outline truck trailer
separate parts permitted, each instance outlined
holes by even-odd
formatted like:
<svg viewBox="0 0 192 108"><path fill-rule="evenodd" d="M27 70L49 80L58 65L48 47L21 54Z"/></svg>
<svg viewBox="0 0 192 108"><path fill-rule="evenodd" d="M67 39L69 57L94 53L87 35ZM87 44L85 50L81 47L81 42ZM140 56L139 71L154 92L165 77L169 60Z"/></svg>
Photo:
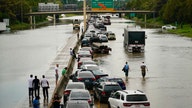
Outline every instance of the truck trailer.
<svg viewBox="0 0 192 108"><path fill-rule="evenodd" d="M145 42L145 31L142 30L135 27L136 28L126 27L124 30L124 35L123 33L124 37L124 47L127 51L131 53L134 52L144 52Z"/></svg>

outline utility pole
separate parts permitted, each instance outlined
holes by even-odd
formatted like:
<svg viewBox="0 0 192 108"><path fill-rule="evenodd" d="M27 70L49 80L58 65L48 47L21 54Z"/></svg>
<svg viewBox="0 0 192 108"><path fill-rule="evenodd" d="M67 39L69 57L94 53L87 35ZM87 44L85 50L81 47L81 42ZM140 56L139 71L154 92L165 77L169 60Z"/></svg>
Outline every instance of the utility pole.
<svg viewBox="0 0 192 108"><path fill-rule="evenodd" d="M86 29L86 0L84 0L84 4L83 6L84 12L83 10L84 16L84 32Z"/></svg>

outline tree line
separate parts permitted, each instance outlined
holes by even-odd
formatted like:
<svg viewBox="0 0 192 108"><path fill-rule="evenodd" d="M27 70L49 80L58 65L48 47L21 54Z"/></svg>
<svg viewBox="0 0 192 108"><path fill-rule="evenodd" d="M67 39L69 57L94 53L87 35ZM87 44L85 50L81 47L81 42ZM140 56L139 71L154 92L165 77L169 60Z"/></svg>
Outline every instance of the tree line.
<svg viewBox="0 0 192 108"><path fill-rule="evenodd" d="M156 18L157 17L158 17L165 23L176 23L174 22L183 23L187 23L192 24L192 0L129 0L125 3L126 5L125 9L145 10L152 10L157 12ZM0 0L0 21L2 21L4 17L5 18L9 18L10 20L10 24L15 24L23 22L28 24L29 20L28 16L25 16L25 14L30 12L31 11L37 11L38 9L38 3L41 2L45 2L43 3L50 2L54 2L59 4L62 5L64 0ZM45 20L45 17L39 16L35 19L38 21ZM77 0L72 0L75 2L77 2ZM152 18L154 16L147 16ZM67 0L69 1L71 0Z"/></svg>

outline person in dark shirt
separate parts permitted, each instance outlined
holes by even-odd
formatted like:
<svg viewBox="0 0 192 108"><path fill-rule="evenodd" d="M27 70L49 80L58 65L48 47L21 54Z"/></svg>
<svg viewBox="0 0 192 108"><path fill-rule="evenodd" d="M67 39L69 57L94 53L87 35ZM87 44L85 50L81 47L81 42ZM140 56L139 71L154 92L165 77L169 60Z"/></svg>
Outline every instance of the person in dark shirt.
<svg viewBox="0 0 192 108"><path fill-rule="evenodd" d="M39 94L40 90L39 92L40 88L40 81L37 77L36 75L34 80L33 81L33 85L36 98L37 97L39 97L40 92Z"/></svg>
<svg viewBox="0 0 192 108"><path fill-rule="evenodd" d="M56 93L55 92L53 99L52 98L53 108L60 108L61 97Z"/></svg>

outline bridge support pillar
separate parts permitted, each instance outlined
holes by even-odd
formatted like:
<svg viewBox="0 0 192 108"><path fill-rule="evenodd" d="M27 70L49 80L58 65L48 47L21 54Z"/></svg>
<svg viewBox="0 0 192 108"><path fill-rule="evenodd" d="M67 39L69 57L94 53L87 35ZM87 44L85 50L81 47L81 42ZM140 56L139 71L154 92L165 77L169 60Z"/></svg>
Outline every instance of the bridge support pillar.
<svg viewBox="0 0 192 108"><path fill-rule="evenodd" d="M122 13L119 13L119 18L122 18Z"/></svg>
<svg viewBox="0 0 192 108"><path fill-rule="evenodd" d="M56 23L56 16L57 15L53 14L53 24L55 27Z"/></svg>
<svg viewBox="0 0 192 108"><path fill-rule="evenodd" d="M146 27L146 21L147 15L145 14L144 19L145 25L145 29Z"/></svg>
<svg viewBox="0 0 192 108"><path fill-rule="evenodd" d="M36 26L36 20L34 15L33 17L33 26L34 30Z"/></svg>
<svg viewBox="0 0 192 108"><path fill-rule="evenodd" d="M30 16L30 24L32 30L33 28L33 16Z"/></svg>

